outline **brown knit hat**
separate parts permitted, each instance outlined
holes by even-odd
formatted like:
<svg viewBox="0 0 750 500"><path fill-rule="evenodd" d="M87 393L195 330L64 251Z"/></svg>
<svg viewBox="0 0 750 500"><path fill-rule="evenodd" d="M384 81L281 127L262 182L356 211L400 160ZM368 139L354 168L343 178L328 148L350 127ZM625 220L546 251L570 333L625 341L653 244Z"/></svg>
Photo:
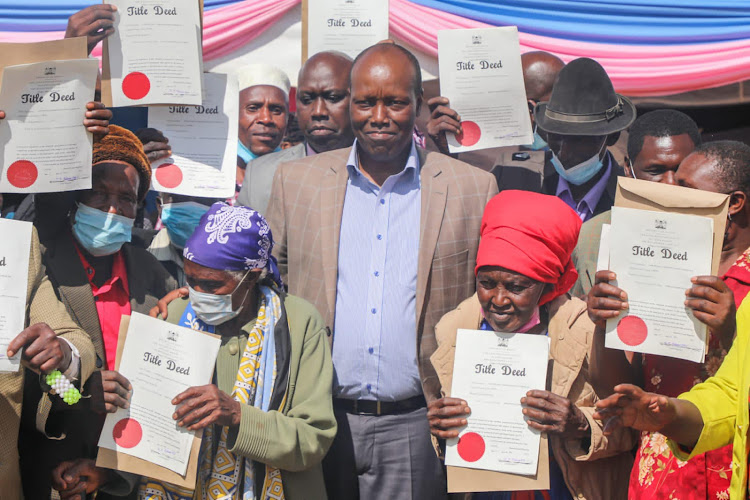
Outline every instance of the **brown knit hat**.
<svg viewBox="0 0 750 500"><path fill-rule="evenodd" d="M121 161L132 165L137 171L140 177L138 197L140 201L144 199L150 187L152 173L150 163L143 149L143 145L136 135L124 128L114 125L109 125L109 133L98 142L94 143L92 165L109 161Z"/></svg>

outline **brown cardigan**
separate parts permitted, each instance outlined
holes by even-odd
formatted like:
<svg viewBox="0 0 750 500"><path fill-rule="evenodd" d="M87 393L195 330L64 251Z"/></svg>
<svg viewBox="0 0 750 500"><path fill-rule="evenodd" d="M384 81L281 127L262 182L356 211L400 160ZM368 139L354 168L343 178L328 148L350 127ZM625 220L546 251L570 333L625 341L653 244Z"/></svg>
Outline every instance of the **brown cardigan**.
<svg viewBox="0 0 750 500"><path fill-rule="evenodd" d="M583 301L566 295L553 300L549 305L549 317L550 357L552 361L552 372L548 379L549 391L574 401L589 422L591 430L590 446L584 450L579 440L563 439L558 435L550 435L549 442L556 461L560 467L573 498L591 500L614 500L627 498L629 476L633 463L631 451L635 447L637 437L633 431L622 429L609 436L604 435L601 421L593 419L594 403L599 399L588 379L588 359L595 327L586 314L586 305ZM457 329L478 329L482 320L481 307L476 294L461 303L458 308L444 315L435 328L438 347L431 360L442 386L442 392L445 396L450 395Z"/></svg>

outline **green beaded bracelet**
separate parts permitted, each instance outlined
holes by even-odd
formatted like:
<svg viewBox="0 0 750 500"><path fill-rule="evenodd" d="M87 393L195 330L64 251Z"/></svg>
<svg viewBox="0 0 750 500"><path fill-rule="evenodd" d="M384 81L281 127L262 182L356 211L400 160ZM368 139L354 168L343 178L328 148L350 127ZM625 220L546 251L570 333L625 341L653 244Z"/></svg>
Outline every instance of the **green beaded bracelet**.
<svg viewBox="0 0 750 500"><path fill-rule="evenodd" d="M77 388L58 370L55 370L46 375L45 381L51 388L50 393L56 394L62 398L64 402L70 405L74 405L81 399L81 395Z"/></svg>

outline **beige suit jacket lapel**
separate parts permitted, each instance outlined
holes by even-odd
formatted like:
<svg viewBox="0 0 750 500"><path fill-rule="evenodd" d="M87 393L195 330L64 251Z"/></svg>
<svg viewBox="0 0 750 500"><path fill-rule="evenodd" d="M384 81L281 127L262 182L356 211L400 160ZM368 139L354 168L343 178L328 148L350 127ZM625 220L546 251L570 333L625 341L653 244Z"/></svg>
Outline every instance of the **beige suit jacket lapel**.
<svg viewBox="0 0 750 500"><path fill-rule="evenodd" d="M417 304L417 325L422 317L423 312L429 276L445 211L448 187L447 183L440 175L442 171L438 162L435 161L436 155L427 156L423 150L419 149L420 162L421 198L420 237L418 263L416 296Z"/></svg>
<svg viewBox="0 0 750 500"><path fill-rule="evenodd" d="M320 312L325 314L326 324L333 326L336 297L338 266L338 256L341 224L348 177L346 163L350 149L344 149L342 161L333 163L322 179L319 200L320 205L321 249L327 310Z"/></svg>

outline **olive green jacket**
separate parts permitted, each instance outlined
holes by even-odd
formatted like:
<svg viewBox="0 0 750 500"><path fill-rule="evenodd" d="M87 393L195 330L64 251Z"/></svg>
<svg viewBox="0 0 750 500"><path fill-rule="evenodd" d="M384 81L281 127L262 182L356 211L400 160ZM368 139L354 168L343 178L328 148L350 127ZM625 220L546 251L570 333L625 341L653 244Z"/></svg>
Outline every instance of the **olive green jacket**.
<svg viewBox="0 0 750 500"><path fill-rule="evenodd" d="M326 328L321 316L310 303L298 297L286 295L284 299L291 343L287 392L281 411L265 412L248 405L242 405L241 421L238 431L231 435L228 444L232 453L281 469L285 498L289 500L302 499L306 500L327 499L321 464L336 434L336 422L333 411L331 390L333 370ZM215 379L219 389L229 394L233 388L248 335L254 325L254 320L243 327L236 337L223 337L216 364ZM167 321L177 325L189 301L183 299L170 302Z"/></svg>

